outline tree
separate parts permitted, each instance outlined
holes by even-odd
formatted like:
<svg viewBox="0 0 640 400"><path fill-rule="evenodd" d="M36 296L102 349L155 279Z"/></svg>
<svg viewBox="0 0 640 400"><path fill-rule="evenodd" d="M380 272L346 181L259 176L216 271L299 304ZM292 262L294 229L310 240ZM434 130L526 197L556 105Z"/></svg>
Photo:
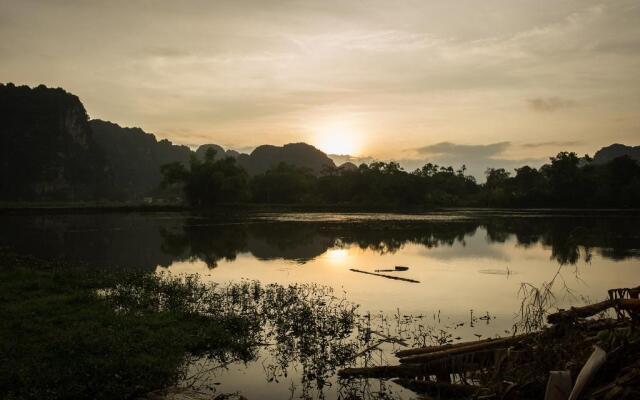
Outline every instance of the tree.
<svg viewBox="0 0 640 400"><path fill-rule="evenodd" d="M248 178L246 172L241 167L237 166L234 159L230 157L215 161L215 150L208 148L204 161L200 162L196 156L191 156L189 171L181 163L173 163L162 166L161 170L163 177L163 185L176 184L182 184L187 201L191 206L200 208L222 203L231 203L245 201L248 197Z"/></svg>
<svg viewBox="0 0 640 400"><path fill-rule="evenodd" d="M281 162L277 166L266 171L265 173L254 176L251 182L251 190L253 201L264 203L281 203L285 204L302 202L311 200L316 184L317 179L309 169L297 167Z"/></svg>

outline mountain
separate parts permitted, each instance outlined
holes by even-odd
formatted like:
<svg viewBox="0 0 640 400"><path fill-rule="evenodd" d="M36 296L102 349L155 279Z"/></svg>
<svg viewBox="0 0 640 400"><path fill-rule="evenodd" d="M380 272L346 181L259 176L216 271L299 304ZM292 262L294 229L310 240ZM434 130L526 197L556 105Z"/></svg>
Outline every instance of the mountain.
<svg viewBox="0 0 640 400"><path fill-rule="evenodd" d="M162 165L174 162L180 162L187 165L192 153L188 147L176 145L165 139L158 141L153 134L145 132L139 128L125 128L111 122L96 119L89 122L92 131L96 142L102 150L111 169L113 186L112 197L129 200L134 199L139 199L152 193L159 187L162 179L160 169Z"/></svg>
<svg viewBox="0 0 640 400"><path fill-rule="evenodd" d="M2 124L0 131L0 198L7 200L76 200L99 197L108 177L108 167L101 152L93 139L87 113L78 97L61 89L48 88L43 85L33 88L26 86L16 86L10 83L5 85L0 84L0 120Z"/></svg>
<svg viewBox="0 0 640 400"><path fill-rule="evenodd" d="M249 154L242 153L232 150L226 150L221 146L214 144L208 144L202 145L197 149L195 153L198 158L203 160L206 152L210 148L216 151L215 159L219 159L225 157L231 157L236 159L237 163L247 171L249 175L254 175L262 173L282 162L294 165L298 167L307 168L318 174L326 167L335 167L333 160L324 153L313 146L305 143L293 143L282 146L264 145L257 147L254 151Z"/></svg>
<svg viewBox="0 0 640 400"><path fill-rule="evenodd" d="M640 146L628 146L621 144L616 143L602 148L595 153L593 157L593 164L605 164L614 159L626 155L635 160L640 162Z"/></svg>
<svg viewBox="0 0 640 400"><path fill-rule="evenodd" d="M291 143L283 146L263 145L256 148L251 154L247 155L240 154L237 158L238 164L247 170L250 175L262 173L282 162L304 168L310 169L313 173L318 174L326 167L336 168L334 162L325 153L310 145L305 143Z"/></svg>

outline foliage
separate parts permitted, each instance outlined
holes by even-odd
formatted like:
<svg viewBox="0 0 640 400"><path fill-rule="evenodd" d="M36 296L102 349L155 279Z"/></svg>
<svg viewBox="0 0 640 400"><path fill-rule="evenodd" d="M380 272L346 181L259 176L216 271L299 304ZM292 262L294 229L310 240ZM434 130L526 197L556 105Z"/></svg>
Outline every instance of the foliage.
<svg viewBox="0 0 640 400"><path fill-rule="evenodd" d="M283 163L279 163L276 167L269 169L265 173L254 176L251 181L251 185L252 201L260 203L277 203L284 204L297 203L306 201L309 202L309 197L313 195L314 187L316 183L316 179L311 170Z"/></svg>
<svg viewBox="0 0 640 400"><path fill-rule="evenodd" d="M193 305L201 301L206 293L195 281L165 278L133 272L121 273L102 271L91 271L42 263L35 260L2 255L0 268L0 317L3 322L0 328L0 397L7 399L30 398L75 398L114 399L140 396L153 390L175 384L183 378L189 354L207 354L210 358L249 358L254 328L245 318L232 315L205 315L195 312Z"/></svg>
<svg viewBox="0 0 640 400"><path fill-rule="evenodd" d="M248 199L248 178L246 172L235 164L235 159L229 157L215 161L215 150L209 148L206 153L204 161L200 161L197 157L191 156L190 165L188 170L179 162L163 165L161 169L164 178L163 185L179 184L183 185L185 195L188 202L191 206L200 208L222 203L236 203Z"/></svg>

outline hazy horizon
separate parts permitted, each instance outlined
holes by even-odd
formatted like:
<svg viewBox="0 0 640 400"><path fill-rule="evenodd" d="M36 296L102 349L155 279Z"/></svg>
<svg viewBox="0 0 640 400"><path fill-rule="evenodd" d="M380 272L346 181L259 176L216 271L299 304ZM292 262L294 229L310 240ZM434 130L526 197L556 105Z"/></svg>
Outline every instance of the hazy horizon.
<svg viewBox="0 0 640 400"><path fill-rule="evenodd" d="M244 151L262 144L309 143L331 155L344 154L359 160L398 160L406 167L431 162L457 166L464 164L478 170L488 166L511 168L525 164L538 166L562 149L592 155L598 148L617 142L636 146L640 128L640 23L640 4L634 1L576 1L514 2L503 0L449 3L410 1L391 4L384 2L287 1L268 4L252 1L127 2L17 1L0 0L0 33L5 40L0 46L0 76L7 83L61 87L81 97L91 117L112 121L123 126L136 126L179 144L195 146L209 142Z"/></svg>

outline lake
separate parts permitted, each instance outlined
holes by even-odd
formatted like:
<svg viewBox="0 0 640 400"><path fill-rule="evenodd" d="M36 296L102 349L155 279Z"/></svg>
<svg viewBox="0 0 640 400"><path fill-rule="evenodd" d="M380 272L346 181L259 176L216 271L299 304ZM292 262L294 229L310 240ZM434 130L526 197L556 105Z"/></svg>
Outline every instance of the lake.
<svg viewBox="0 0 640 400"><path fill-rule="evenodd" d="M608 288L640 286L640 216L610 211L572 212L522 212L462 210L413 215L394 214L275 213L214 216L204 217L177 213L44 215L0 215L0 244L41 258L83 264L86 268L107 267L124 267L156 273L198 274L203 280L222 283L246 280L283 284L316 284L331 287L337 295L359 305L360 314L371 313L380 331L403 338L410 345L418 345L428 335L415 334L429 329L431 337L444 334L450 341L469 340L513 333L523 299L522 287L539 287L553 280L554 307L567 307L606 298ZM332 379L317 387L301 384L304 369L297 360L290 363L289 370L273 373L274 352L265 347L253 362L233 363L222 369L208 372L207 379L220 392L240 392L249 399L276 399L305 396L311 398L348 398L345 386ZM382 391L398 398L412 398L412 393L389 382L372 380L356 390ZM369 362L394 363L392 351L401 347L396 343L384 343ZM353 269L407 279L399 280L358 272ZM207 360L197 360L192 368L203 367ZM395 270L397 266L406 267L404 271Z"/></svg>

